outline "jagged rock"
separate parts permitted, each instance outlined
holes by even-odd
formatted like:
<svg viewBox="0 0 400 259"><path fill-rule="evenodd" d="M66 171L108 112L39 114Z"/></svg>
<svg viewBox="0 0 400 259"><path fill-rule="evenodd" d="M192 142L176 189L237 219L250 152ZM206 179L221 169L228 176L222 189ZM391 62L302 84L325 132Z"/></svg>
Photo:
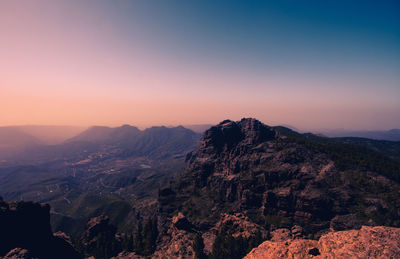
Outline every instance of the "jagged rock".
<svg viewBox="0 0 400 259"><path fill-rule="evenodd" d="M331 230L337 231L351 229L351 228L355 228L357 229L361 227L361 221L357 218L355 214L348 214L346 215L338 215L333 218L330 222L330 226Z"/></svg>
<svg viewBox="0 0 400 259"><path fill-rule="evenodd" d="M63 240L72 246L73 246L72 241L70 236L63 232L59 231L57 232L56 232L53 234L54 236Z"/></svg>
<svg viewBox="0 0 400 259"><path fill-rule="evenodd" d="M107 216L102 215L97 217L92 218L87 222L85 231L82 236L80 240L80 245L83 249L84 253L88 256L93 255L99 253L99 246L104 254L101 256L110 257L115 255L120 251L118 242L116 238L116 227L110 224L109 219Z"/></svg>
<svg viewBox="0 0 400 259"><path fill-rule="evenodd" d="M15 248L10 251L3 257L1 258L6 259L33 259L33 257L31 253L26 249L19 248Z"/></svg>
<svg viewBox="0 0 400 259"><path fill-rule="evenodd" d="M153 255L152 258L162 259L169 258L185 259L186 258L194 258L193 244L195 233L176 228L172 223L166 234L167 235L162 236L157 247L157 249Z"/></svg>
<svg viewBox="0 0 400 259"><path fill-rule="evenodd" d="M271 241L277 242L281 241L285 241L292 238L291 237L290 230L285 228L280 228L282 229L277 229L271 232Z"/></svg>
<svg viewBox="0 0 400 259"><path fill-rule="evenodd" d="M400 211L396 202L388 197L400 190L400 184L378 174L382 172L368 171L361 167L346 171L336 165L337 154L331 155L328 149L313 147L321 144L325 145L327 140L318 139L308 145L308 140L317 138L311 134L300 134L282 127L270 127L254 119L243 119L237 122L226 120L211 128L205 132L196 150L187 155L187 171L168 188L159 192L159 211L168 215L180 212L204 234L218 222L221 213L232 213L241 212L253 222L270 229L299 227L290 232L293 238L304 237L317 238L331 229L341 229L358 228L361 224L366 225L386 224L397 226L400 222L394 218ZM370 188L353 188L360 184L360 178L374 186ZM375 192L374 188L386 191L385 195ZM385 221L384 215L390 216L391 221ZM337 148L336 144L329 143L329 147ZM206 234L206 243L210 236Z"/></svg>
<svg viewBox="0 0 400 259"><path fill-rule="evenodd" d="M292 239L293 237L293 239L302 237L303 231L302 227L297 225L294 225L291 229Z"/></svg>
<svg viewBox="0 0 400 259"><path fill-rule="evenodd" d="M364 226L359 230L349 230L329 233L321 236L320 241L303 239L288 240L279 242L266 241L250 252L244 259L273 258L334 258L397 258L400 254L400 228L385 227L381 226L375 227Z"/></svg>
<svg viewBox="0 0 400 259"><path fill-rule="evenodd" d="M248 217L240 213L230 214L224 213L220 215L220 220L210 230L206 232L202 235L204 243L204 249L205 253L210 254L212 250L212 247L217 236L219 234L223 233L228 234L236 238L240 236L244 238L248 238L256 236L258 234L260 234L261 238L265 239L268 235L267 231L262 227L250 221Z"/></svg>
<svg viewBox="0 0 400 259"><path fill-rule="evenodd" d="M20 250L16 250L12 253L19 253L21 256L25 254L26 249L33 257L44 258L81 258L69 243L52 234L50 223L50 206L46 204L42 204L30 202L5 202L0 199L0 256L4 256L11 250L15 248L20 248Z"/></svg>
<svg viewBox="0 0 400 259"><path fill-rule="evenodd" d="M193 224L191 224L187 218L186 218L180 211L176 217L175 215L172 219L172 222L177 229L182 230L189 231L193 231Z"/></svg>
<svg viewBox="0 0 400 259"><path fill-rule="evenodd" d="M112 259L143 259L146 257L138 255L134 252L127 252L125 251L120 253L116 256L111 258Z"/></svg>

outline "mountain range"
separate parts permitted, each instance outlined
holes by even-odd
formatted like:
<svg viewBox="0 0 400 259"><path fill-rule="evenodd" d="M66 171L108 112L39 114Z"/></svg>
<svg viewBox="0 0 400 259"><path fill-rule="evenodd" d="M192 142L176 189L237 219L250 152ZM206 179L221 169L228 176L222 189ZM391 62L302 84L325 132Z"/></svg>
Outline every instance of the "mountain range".
<svg viewBox="0 0 400 259"><path fill-rule="evenodd" d="M6 200L31 200L50 204L51 225L53 230L65 232L69 237L75 249L86 256L96 255L96 258L142 258L150 256L156 258L241 258L263 241L270 242L251 254L262 253L276 245L276 240L297 239L323 240L339 231L380 226L379 231L391 233L389 227L400 227L400 142L351 137L329 138L308 133L302 134L285 127L271 127L255 119L246 118L239 121L226 120L206 130L202 135L182 127L153 127L143 131L128 125L115 128L103 127L92 127L58 145L36 146L17 154L0 168L0 194ZM313 256L323 252L317 243L300 246L301 253ZM376 239L384 245L390 244L383 233ZM280 249L289 251L282 242ZM106 252L97 247L108 247Z"/></svg>
<svg viewBox="0 0 400 259"><path fill-rule="evenodd" d="M354 131L338 130L322 131L321 134L322 134L329 137L354 137L371 139L380 140L396 141L400 141L400 129L390 129L392 130L382 131Z"/></svg>

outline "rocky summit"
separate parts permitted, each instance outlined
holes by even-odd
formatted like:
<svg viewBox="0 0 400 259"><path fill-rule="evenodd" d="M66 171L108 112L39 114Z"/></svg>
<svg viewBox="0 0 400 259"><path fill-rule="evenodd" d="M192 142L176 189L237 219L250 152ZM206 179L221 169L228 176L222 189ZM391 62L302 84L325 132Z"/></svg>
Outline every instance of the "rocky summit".
<svg viewBox="0 0 400 259"><path fill-rule="evenodd" d="M353 229L358 229L363 225L373 226L377 225L400 226L399 164L397 160L382 157L379 152L371 151L366 152L363 147L309 134L301 134L284 127L270 127L255 119L243 119L237 122L226 120L206 131L201 139L197 148L187 156L187 171L166 188L159 191L160 213L165 216L183 213L199 232L206 233L215 227L223 213L233 214L241 213L253 223L272 233L277 229L287 229L288 235L306 238L317 238L330 231ZM380 160L376 163L377 156Z"/></svg>

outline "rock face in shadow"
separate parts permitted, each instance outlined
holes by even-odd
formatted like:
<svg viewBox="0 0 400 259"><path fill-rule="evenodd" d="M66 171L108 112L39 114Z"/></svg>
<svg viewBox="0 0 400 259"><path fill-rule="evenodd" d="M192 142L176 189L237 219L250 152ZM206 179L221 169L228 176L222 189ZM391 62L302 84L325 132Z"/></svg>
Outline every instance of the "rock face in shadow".
<svg viewBox="0 0 400 259"><path fill-rule="evenodd" d="M383 226L375 227L364 226L359 230L352 230L333 232L322 235L319 240L313 240L299 239L280 241L281 242L266 241L250 252L244 259L273 258L331 258L397 258L400 254L400 228L382 227Z"/></svg>
<svg viewBox="0 0 400 259"><path fill-rule="evenodd" d="M71 245L63 239L53 235L50 226L50 206L31 202L5 202L0 199L0 256L4 256L7 254L11 259L13 255L16 258L24 256L42 258L80 258L79 254L75 251Z"/></svg>
<svg viewBox="0 0 400 259"><path fill-rule="evenodd" d="M242 213L255 223L271 231L280 228L298 227L302 231L291 234L312 238L316 238L331 230L342 230L359 228L363 225L379 225L400 226L400 205L400 183L387 177L386 169L391 170L392 165L385 167L370 166L369 151L362 150L358 153L350 154L360 160L354 162L341 154L341 150L352 147L310 134L300 134L283 127L270 127L254 119L243 119L237 122L226 120L211 128L205 132L196 150L187 155L187 171L167 188L159 191L160 214L168 216L180 211L202 232L208 231L218 220L222 213Z"/></svg>
<svg viewBox="0 0 400 259"><path fill-rule="evenodd" d="M116 256L121 249L120 244L116 238L116 227L110 224L108 216L101 216L92 218L88 221L86 225L86 229L82 236L80 240L80 245L82 249L85 256L93 256L96 258L109 258L113 256Z"/></svg>

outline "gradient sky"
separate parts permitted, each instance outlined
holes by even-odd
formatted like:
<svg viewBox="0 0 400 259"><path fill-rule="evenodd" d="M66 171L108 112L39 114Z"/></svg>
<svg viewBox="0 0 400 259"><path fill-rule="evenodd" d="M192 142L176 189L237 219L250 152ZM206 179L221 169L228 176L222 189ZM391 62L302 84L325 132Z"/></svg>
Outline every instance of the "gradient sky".
<svg viewBox="0 0 400 259"><path fill-rule="evenodd" d="M40 124L65 125L118 125L127 123L138 126L216 123L227 118L237 120L243 117L254 117L270 125L291 125L304 130L321 129L379 129L400 128L400 1L394 1L231 1L193 1L189 0L181 1L95 1L69 0L27 1L1 0L0 5L0 125Z"/></svg>

